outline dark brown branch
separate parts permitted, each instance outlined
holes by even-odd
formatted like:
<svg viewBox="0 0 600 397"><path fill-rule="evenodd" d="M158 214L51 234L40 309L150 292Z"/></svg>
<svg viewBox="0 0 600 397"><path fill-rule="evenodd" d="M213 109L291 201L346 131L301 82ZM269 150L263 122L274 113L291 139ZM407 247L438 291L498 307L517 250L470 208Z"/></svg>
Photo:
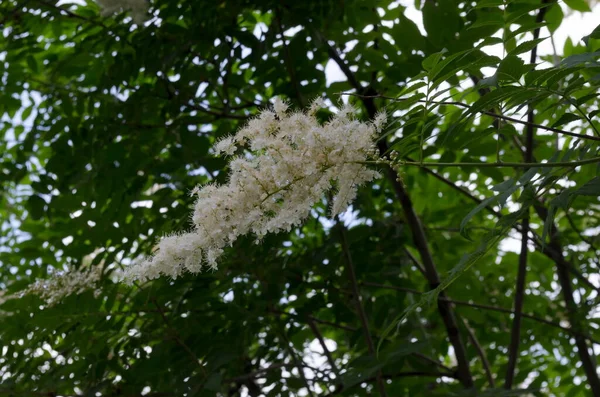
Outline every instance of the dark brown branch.
<svg viewBox="0 0 600 397"><path fill-rule="evenodd" d="M423 354L416 352L413 355L440 368L444 369L447 373L452 374L454 374L454 370L446 366L440 362Z"/></svg>
<svg viewBox="0 0 600 397"><path fill-rule="evenodd" d="M466 319L462 318L461 319L469 337L469 339L477 351L481 359L484 370L489 384L491 388L495 388L495 383L491 369L490 364L484 349L480 343L473 329L471 328Z"/></svg>
<svg viewBox="0 0 600 397"><path fill-rule="evenodd" d="M367 316L361 301L361 297L355 272L351 254L347 240L346 231L344 226L338 219L336 227L339 229L342 251L346 260L346 264L356 308L367 344L368 350L371 356L375 357L375 348L368 324ZM377 373L377 384L381 396L385 397L386 395L385 385L381 373L380 369Z"/></svg>
<svg viewBox="0 0 600 397"><path fill-rule="evenodd" d="M514 306L515 315L514 316L511 329L511 338L509 346L509 353L507 369L505 380L504 388L509 390L512 388L518 356L521 334L521 328L522 312L525 294L525 287L527 267L528 251L528 234L530 226L530 221L529 216L530 210L528 208L522 221L521 231L522 237L519 257L517 278L515 291ZM535 131L534 122L534 108L530 105L527 116L527 123L525 133L525 148L524 161L530 164L533 160L533 155ZM534 64L537 59L537 45L535 45L531 51L530 64ZM536 24L542 21L547 8L544 6L539 11L536 18ZM539 39L540 28L536 28L533 33L534 40ZM546 0L542 0L542 5L545 5Z"/></svg>
<svg viewBox="0 0 600 397"><path fill-rule="evenodd" d="M321 44L325 47L328 54L331 59L336 63L343 73L353 88L354 87L360 95L363 90L361 85L356 79L354 74L338 53L335 48L330 45L325 37L318 31L314 29L313 33L314 33L317 44Z"/></svg>
<svg viewBox="0 0 600 397"><path fill-rule="evenodd" d="M554 258L558 278L561 286L561 290L571 324L579 332L582 326L577 315L577 306L574 299L569 270L573 266L564 259L562 252L562 246L559 239L558 230L551 219L550 243L549 246L554 252L551 254ZM590 352L588 345L585 339L582 335L576 335L575 340L580 360L587 378L587 381L592 390L593 395L600 396L600 379L598 376L594 356ZM532 151L533 145L533 127L528 131L525 161L530 160L534 157ZM547 222L547 209L538 202L534 206L539 217ZM543 6L537 15L536 22L539 23L543 20L547 7ZM531 51L530 63L533 64L537 59L537 45ZM534 119L534 110L531 106L528 113L528 122L533 123ZM540 30L538 27L534 32L534 40L539 37ZM552 0L542 0L543 5L549 4ZM548 248L544 245L542 249L546 250Z"/></svg>
<svg viewBox="0 0 600 397"><path fill-rule="evenodd" d="M349 326L324 320L319 319L312 316L308 316L308 318L317 323L318 323L330 326L334 328L341 329L352 332L355 332L357 329L354 327ZM299 315L280 310L274 309L269 309L269 311L275 314L285 315L292 317L300 318Z"/></svg>
<svg viewBox="0 0 600 397"><path fill-rule="evenodd" d="M419 271L419 272L425 276L426 274L426 272L423 266L407 248L404 249L406 255L407 255L410 260Z"/></svg>
<svg viewBox="0 0 600 397"><path fill-rule="evenodd" d="M294 363L295 368L296 367L303 382L304 383L308 393L312 397L314 397L314 394L312 390L304 372L304 367L306 366L302 358L299 358L294 349L285 332L285 328L281 327L281 336L286 349L290 355Z"/></svg>
<svg viewBox="0 0 600 397"><path fill-rule="evenodd" d="M545 254L553 258L556 265L557 274L561 288L561 292L564 300L571 325L578 332L574 337L581 363L594 396L600 396L600 380L596 371L596 367L594 357L590 353L586 339L581 333L582 325L577 313L577 305L574 299L569 270L570 265L565 259L562 253L562 247L558 235L558 230L554 224L551 225L550 238L550 243L542 248ZM548 212L545 206L535 204L534 208L541 219L547 219Z"/></svg>
<svg viewBox="0 0 600 397"><path fill-rule="evenodd" d="M519 256L517 280L515 289L514 308L514 316L511 328L511 337L509 347L509 355L504 387L510 390L512 387L518 356L521 334L521 326L522 314L525 292L525 286L527 266L528 246L529 215L526 215L522 222L522 234L521 247Z"/></svg>
<svg viewBox="0 0 600 397"><path fill-rule="evenodd" d="M397 180L398 176L391 168L388 167L389 179L393 181L394 189L403 209L407 223L411 229L416 247L420 254L426 278L429 284L431 289L437 288L441 282L430 251L428 245L426 236L420 220L416 214L410 198L403 185ZM438 310L444 322L450 342L454 348L458 366L459 378L461 382L465 387L469 388L473 387L473 382L465 349L451 305L446 301L447 297L444 290L439 294L438 303ZM387 146L383 141L379 141L380 151L384 153L387 151Z"/></svg>
<svg viewBox="0 0 600 397"><path fill-rule="evenodd" d="M314 320L309 317L307 320L307 322L311 330L319 342L328 361L328 362L332 369L332 372L335 374L336 378L339 378L339 370L336 365L331 353L327 347L325 341Z"/></svg>
<svg viewBox="0 0 600 397"><path fill-rule="evenodd" d="M402 206L408 224L411 230L416 248L419 251L428 282L432 289L436 288L441 282L431 253L423 227L415 211L408 193L400 181L397 172L388 167L387 175ZM447 298L443 290L439 295L438 304L438 310L444 322L450 342L455 352L458 366L458 377L465 388L472 388L474 385L465 348L451 305L442 298ZM336 51L321 34L317 32L318 39L325 45L329 55L338 65L356 91L360 94L372 95L377 93L366 92L349 68ZM367 112L368 117L372 119L376 116L377 110L373 97L362 97L362 102ZM385 155L388 151L388 146L384 140L380 140L377 145L381 155Z"/></svg>
<svg viewBox="0 0 600 397"><path fill-rule="evenodd" d="M421 169L448 186L458 191L471 200L479 205L483 201L466 190L458 186L454 183L436 172L423 166ZM535 238L529 238L535 245L537 250L541 252L549 258L549 259L554 260L554 248L547 246L543 249L542 248L541 237L532 231L530 229L530 233ZM574 265L567 261L569 271L575 275L579 279L590 288L599 292L600 292L600 288L596 287L577 270ZM497 211L490 204L484 208L492 214L499 218L500 218L504 215ZM517 223L512 227L519 232L522 232L522 224ZM410 161L415 161L408 157L406 158Z"/></svg>

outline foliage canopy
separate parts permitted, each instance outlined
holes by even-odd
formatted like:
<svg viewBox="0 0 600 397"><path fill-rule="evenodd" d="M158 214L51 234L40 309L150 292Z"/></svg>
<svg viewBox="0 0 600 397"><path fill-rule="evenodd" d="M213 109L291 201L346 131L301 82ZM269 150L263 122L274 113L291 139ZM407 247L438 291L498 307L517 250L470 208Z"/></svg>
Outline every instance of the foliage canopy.
<svg viewBox="0 0 600 397"><path fill-rule="evenodd" d="M553 55L537 56L537 49L561 24L565 12L591 10L586 0L480 0L415 0L425 31L408 16L406 2L379 0L276 1L272 0L159 0L149 3L148 21L137 26L126 12L104 17L95 3L42 0L7 0L0 2L0 130L0 218L0 396L174 396L295 395L482 396L509 395L600 396L594 349L600 345L598 271L600 98L600 26L576 44L570 40ZM159 236L189 228L190 193L197 184L226 183L227 161L210 149L217 141L239 129L274 97L286 99L298 110L320 96L332 106L317 115L325 122L342 100L354 104L366 121L385 108L389 122L377 140L378 151L392 164L370 164L382 177L360 189L351 211L340 219L328 218L331 197L323 197L307 222L288 233L269 234L258 244L246 237L226 249L216 271L129 285L115 281L115 272L150 253ZM102 270L98 285L49 305L36 294L20 294L38 279L50 278L57 272L90 269ZM339 69L340 81L328 81L325 70Z"/></svg>

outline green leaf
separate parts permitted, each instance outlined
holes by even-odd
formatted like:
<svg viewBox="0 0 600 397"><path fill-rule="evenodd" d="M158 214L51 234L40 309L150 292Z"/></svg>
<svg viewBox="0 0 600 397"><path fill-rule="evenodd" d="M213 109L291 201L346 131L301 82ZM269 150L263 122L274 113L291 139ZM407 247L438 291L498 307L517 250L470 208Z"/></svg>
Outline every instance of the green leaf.
<svg viewBox="0 0 600 397"><path fill-rule="evenodd" d="M589 40L592 39L600 39L600 25L598 25L592 32L592 33L588 35L583 37L582 40L585 44L586 46L589 45Z"/></svg>
<svg viewBox="0 0 600 397"><path fill-rule="evenodd" d="M33 220L39 220L44 216L46 203L44 199L43 199L38 195L33 195L28 198L27 204L27 209L30 215Z"/></svg>
<svg viewBox="0 0 600 397"><path fill-rule="evenodd" d="M561 63L561 67L585 66L589 65L596 66L596 62L600 56L600 50L595 52L591 52L580 54L573 55L564 59Z"/></svg>
<svg viewBox="0 0 600 397"><path fill-rule="evenodd" d="M573 191L572 194L577 195L591 196L600 197L600 177L594 177L579 188Z"/></svg>
<svg viewBox="0 0 600 397"><path fill-rule="evenodd" d="M591 10L587 1L583 0L564 0L564 3L570 7L572 9L576 11L585 12L590 12Z"/></svg>
<svg viewBox="0 0 600 397"><path fill-rule="evenodd" d="M491 8L499 6L503 6L505 2L504 0L481 0L476 3L475 8Z"/></svg>
<svg viewBox="0 0 600 397"><path fill-rule="evenodd" d="M455 34L460 30L461 19L458 9L452 1L426 1L422 9L423 21L424 26L427 33L427 37L435 44L441 46L455 40Z"/></svg>
<svg viewBox="0 0 600 397"><path fill-rule="evenodd" d="M551 33L555 32L562 23L564 16L564 14L559 4L556 3L549 7L547 12L545 13L544 17L548 25L547 26Z"/></svg>
<svg viewBox="0 0 600 397"><path fill-rule="evenodd" d="M444 51L440 52L438 52L433 54L429 56L423 60L422 65L425 70L429 72L433 70L435 66L439 63L443 55Z"/></svg>
<svg viewBox="0 0 600 397"><path fill-rule="evenodd" d="M221 391L222 375L223 374L217 373L212 373L207 379L205 384L204 385L204 389L217 392Z"/></svg>
<svg viewBox="0 0 600 397"><path fill-rule="evenodd" d="M571 113L565 113L554 123L552 124L552 128L557 128L561 126L569 123L576 120L580 120L581 116Z"/></svg>
<svg viewBox="0 0 600 397"><path fill-rule="evenodd" d="M494 10L490 12L480 12L477 16L477 20L473 24L468 27L468 29L474 29L482 27L486 27L489 26L499 28L497 29L504 27L505 23L503 13L498 10Z"/></svg>
<svg viewBox="0 0 600 397"><path fill-rule="evenodd" d="M520 44L513 50L508 53L509 56L513 56L526 52L530 51L538 45L538 44L547 39L548 38L540 38L538 39L526 41Z"/></svg>
<svg viewBox="0 0 600 397"><path fill-rule="evenodd" d="M26 60L29 67L34 73L37 73L38 71L38 67L37 62L33 56L34 55L30 55L28 56L27 56Z"/></svg>
<svg viewBox="0 0 600 397"><path fill-rule="evenodd" d="M463 237L470 239L469 233L466 227L469 221L477 214L487 207L497 203L501 206L503 206L508 198L514 193L516 192L519 186L515 184L514 185L506 189L499 194L489 197L485 199L467 214L463 219L460 224L460 232Z"/></svg>
<svg viewBox="0 0 600 397"><path fill-rule="evenodd" d="M365 60L369 63L371 68L377 70L385 70L388 66L387 62L383 56L383 53L372 48L368 48L362 51L362 55Z"/></svg>
<svg viewBox="0 0 600 397"><path fill-rule="evenodd" d="M515 55L510 55L501 61L501 62L496 73L498 77L499 81L518 81L525 71L524 62L522 59Z"/></svg>

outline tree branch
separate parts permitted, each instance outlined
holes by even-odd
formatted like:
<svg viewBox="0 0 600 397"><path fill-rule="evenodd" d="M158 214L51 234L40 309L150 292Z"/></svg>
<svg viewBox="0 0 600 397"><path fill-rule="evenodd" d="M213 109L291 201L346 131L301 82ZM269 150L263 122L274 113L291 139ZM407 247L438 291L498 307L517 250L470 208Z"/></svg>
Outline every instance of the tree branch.
<svg viewBox="0 0 600 397"><path fill-rule="evenodd" d="M508 121L526 126L530 126L552 132L581 139L596 141L600 141L600 137L591 135L580 134L541 124L537 124L530 120L526 121L497 113L492 111L480 110L479 113L493 117L501 120ZM441 105L456 106L464 108L468 108L472 107L468 104L456 101L434 101L416 100L420 103L426 103L437 105ZM355 96L361 98L377 98L395 101L400 101L405 100L402 98L397 98L380 95L365 95L354 93L350 93L342 92L341 95Z"/></svg>
<svg viewBox="0 0 600 397"><path fill-rule="evenodd" d="M518 356L521 333L521 326L522 312L525 293L525 286L527 266L528 248L529 214L527 214L522 222L522 232L521 248L519 256L517 280L516 282L514 304L514 317L512 322L511 333L508 355L508 363L504 387L509 390L512 388Z"/></svg>
<svg viewBox="0 0 600 397"><path fill-rule="evenodd" d="M337 226L340 232L340 239L343 253L345 257L349 277L357 312L359 317L370 355L375 356L375 350L373 340L370 333L366 313L361 303L360 293L352 259L350 252L344 225L337 220ZM383 379L381 376L381 369L377 373L377 383L381 397L387 396Z"/></svg>
<svg viewBox="0 0 600 397"><path fill-rule="evenodd" d="M319 319L312 316L308 316L309 319L317 323L318 323L330 326L334 328L341 329L352 332L355 332L357 329L353 327L324 320ZM269 309L269 311L275 314L284 315L292 317L300 318L302 316L295 314L280 310L274 309Z"/></svg>
<svg viewBox="0 0 600 397"><path fill-rule="evenodd" d="M416 247L420 254L427 279L432 289L436 288L441 282L431 254L423 227L415 211L408 193L400 181L397 172L388 167L387 175L401 204L408 224L411 230ZM460 334L457 323L450 304L444 300L446 296L444 290L439 294L438 305L438 310L444 322L450 342L453 347L456 356L458 367L458 378L467 389L474 386L465 347ZM350 83L359 94L371 95L371 92L364 92L364 88L360 84L350 69L335 50L320 33L316 32L318 38L325 46L329 55L338 65ZM376 116L377 108L372 97L363 97L362 102L367 112L368 117L372 119ZM388 147L386 141L380 140L377 145L381 156L388 152Z"/></svg>
<svg viewBox="0 0 600 397"><path fill-rule="evenodd" d="M528 234L530 226L530 210L528 207L522 222L521 231L522 237L519 257L517 278L515 290L514 307L515 315L512 323L508 362L504 388L508 390L512 388L518 357L521 333L522 310L524 301L528 251ZM527 122L525 134L525 150L524 159L527 164L533 162L533 154L535 130L534 125L534 109L530 104L527 116ZM536 17L536 24L542 21L547 8L544 6L547 0L542 0L543 7L540 9ZM530 64L534 64L537 58L537 44L531 49ZM539 39L540 28L535 28L533 34L533 40Z"/></svg>
<svg viewBox="0 0 600 397"><path fill-rule="evenodd" d="M489 384L491 388L495 388L495 383L488 358L474 331L470 326L465 318L461 317L462 322L468 334L470 341L477 351L481 359L484 370Z"/></svg>
<svg viewBox="0 0 600 397"><path fill-rule="evenodd" d="M579 332L574 337L581 363L592 391L593 395L600 396L600 380L597 373L595 361L589 350L586 339L580 332L582 326L577 314L577 305L573 296L573 290L569 273L569 268L570 264L564 259L562 252L562 247L558 235L558 230L552 222L550 234L550 242L547 246L543 246L543 250L548 256L552 257L556 265L557 275L561 286L561 290L571 325ZM543 205L533 205L536 212L541 219L547 219L548 211Z"/></svg>
<svg viewBox="0 0 600 397"><path fill-rule="evenodd" d="M573 335L580 335L585 339L595 344L600 344L600 340L594 338L575 329L565 327L556 322L551 321L531 314L522 313L522 317L554 327ZM452 304L456 305L469 307L499 312L509 314L515 314L514 310L496 306L475 303L459 300L445 298L446 301ZM363 282L363 285L386 289L395 290L415 294L423 294L424 292L413 289L383 284L367 282Z"/></svg>
<svg viewBox="0 0 600 397"><path fill-rule="evenodd" d="M329 363L332 369L332 372L335 374L336 378L339 378L339 370L336 365L331 353L327 347L324 339L313 319L309 317L307 320L307 322L311 330L319 342Z"/></svg>
<svg viewBox="0 0 600 397"><path fill-rule="evenodd" d="M401 165L423 167L467 167L504 168L508 167L513 168L523 168L527 169L533 167L546 168L575 167L584 165L600 163L600 156L577 161L557 162L535 163L507 162L495 162L491 163L487 162L435 162L405 161L400 161L395 164ZM381 164L381 162L373 161L364 161L360 164Z"/></svg>
<svg viewBox="0 0 600 397"><path fill-rule="evenodd" d="M285 347L288 351L294 363L295 368L296 367L303 382L304 383L308 393L312 397L314 397L314 394L312 390L304 372L304 367L306 366L301 358L299 358L294 350L292 343L289 340L285 332L285 328L281 326L281 336L283 340L283 343L285 343Z"/></svg>

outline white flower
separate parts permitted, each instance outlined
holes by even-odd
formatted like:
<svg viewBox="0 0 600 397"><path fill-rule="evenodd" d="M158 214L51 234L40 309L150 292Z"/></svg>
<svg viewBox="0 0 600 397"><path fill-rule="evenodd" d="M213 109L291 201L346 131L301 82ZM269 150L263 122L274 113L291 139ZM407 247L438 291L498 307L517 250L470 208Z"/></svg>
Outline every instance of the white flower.
<svg viewBox="0 0 600 397"><path fill-rule="evenodd" d="M385 112L386 111L381 111L376 114L374 121L373 119L373 124L377 132L381 132L382 128L386 124L387 120L387 116Z"/></svg>
<svg viewBox="0 0 600 397"><path fill-rule="evenodd" d="M226 137L218 142L214 147L217 154L222 154L233 155L236 149L236 147L233 141L233 137Z"/></svg>
<svg viewBox="0 0 600 397"><path fill-rule="evenodd" d="M94 289L95 284L100 280L102 273L102 267L98 266L93 268L81 269L69 272L60 272L53 275L47 279L42 279L38 280L29 286L21 295L32 294L39 295L42 299L46 301L47 305L51 306L63 299L63 298L72 294L80 294L85 291L90 289ZM96 295L98 290L94 290Z"/></svg>
<svg viewBox="0 0 600 397"><path fill-rule="evenodd" d="M236 134L218 142L215 148L218 153L233 154L237 146L246 145L251 151L245 155L232 158L229 165L229 183L220 186L208 185L195 192L197 199L192 217L193 230L185 234L168 236L162 239L154 256L127 269L124 277L127 281L152 279L164 275L174 278L186 271L196 273L204 266L215 269L225 247L234 243L240 236L253 234L258 240L270 232L289 231L310 216L311 208L322 199L324 193L332 189L336 191L332 205L332 216L343 212L355 197L358 186L378 176L377 172L368 168L363 163L372 155L376 128L380 128L385 120L380 114L373 124L361 122L354 118L355 108L347 105L329 121L321 125L314 115L323 105L322 101L314 101L308 112L289 112L287 104L276 99L273 111L264 110Z"/></svg>

